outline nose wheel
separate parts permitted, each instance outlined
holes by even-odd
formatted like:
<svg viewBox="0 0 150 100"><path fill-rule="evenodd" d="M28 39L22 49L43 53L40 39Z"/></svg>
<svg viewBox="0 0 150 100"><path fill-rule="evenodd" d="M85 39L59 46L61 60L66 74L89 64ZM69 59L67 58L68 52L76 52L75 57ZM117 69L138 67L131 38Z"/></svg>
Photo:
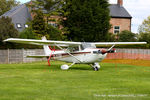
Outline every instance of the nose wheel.
<svg viewBox="0 0 150 100"><path fill-rule="evenodd" d="M94 71L98 71L100 68L100 67L99 63L93 63L95 64L91 64L91 68L92 67Z"/></svg>

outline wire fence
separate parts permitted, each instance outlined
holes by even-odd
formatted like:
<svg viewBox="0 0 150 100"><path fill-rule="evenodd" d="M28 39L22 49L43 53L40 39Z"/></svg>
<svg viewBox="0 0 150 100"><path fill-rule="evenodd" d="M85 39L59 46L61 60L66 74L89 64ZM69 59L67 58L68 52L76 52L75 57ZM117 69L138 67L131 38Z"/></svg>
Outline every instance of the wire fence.
<svg viewBox="0 0 150 100"><path fill-rule="evenodd" d="M9 63L7 64L14 63L24 63L29 62L42 61L46 61L46 58L28 58L25 56L30 55L42 55L44 54L44 50L42 49L9 49L5 50L0 50L0 64ZM139 59L146 60L150 60L150 49L116 49L117 52L116 53L108 54L106 58L107 59L133 59L138 60L136 59L141 60Z"/></svg>

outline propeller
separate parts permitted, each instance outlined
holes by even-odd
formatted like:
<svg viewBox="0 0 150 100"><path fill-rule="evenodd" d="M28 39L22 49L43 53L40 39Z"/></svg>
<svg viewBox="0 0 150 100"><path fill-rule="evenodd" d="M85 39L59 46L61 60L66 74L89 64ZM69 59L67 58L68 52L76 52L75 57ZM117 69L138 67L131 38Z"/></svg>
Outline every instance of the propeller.
<svg viewBox="0 0 150 100"><path fill-rule="evenodd" d="M116 49L112 48L114 49L109 50L101 49L103 50L93 51L93 53L100 54L113 53L117 52L116 51Z"/></svg>
<svg viewBox="0 0 150 100"><path fill-rule="evenodd" d="M114 49L106 50L101 50L102 55L103 54L108 53L115 53L116 51L116 49L112 48Z"/></svg>
<svg viewBox="0 0 150 100"><path fill-rule="evenodd" d="M117 52L116 51L116 50L117 49L113 48L115 45L115 44L111 46L113 47L110 47L110 48L106 50L106 49L99 50L97 51L93 51L93 53L100 54L113 53Z"/></svg>

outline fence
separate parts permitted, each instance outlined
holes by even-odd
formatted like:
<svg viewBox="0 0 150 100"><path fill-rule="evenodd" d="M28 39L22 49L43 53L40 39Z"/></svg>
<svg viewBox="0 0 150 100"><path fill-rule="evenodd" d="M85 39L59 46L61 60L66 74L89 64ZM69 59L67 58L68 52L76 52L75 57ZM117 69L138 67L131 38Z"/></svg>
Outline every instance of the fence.
<svg viewBox="0 0 150 100"><path fill-rule="evenodd" d="M46 60L46 58L38 59L40 58L26 58L27 55L40 55L44 54L44 50L42 49L26 49L28 50L24 49L9 49L7 50L0 50L0 61L1 65L3 63L19 63L23 62L24 63L28 62L41 61ZM150 60L150 49L116 49L117 53L108 54L106 58L107 59L137 59Z"/></svg>
<svg viewBox="0 0 150 100"><path fill-rule="evenodd" d="M135 59L142 60L150 60L150 49L116 49L117 52L116 53L108 54L106 59L134 59L137 60Z"/></svg>
<svg viewBox="0 0 150 100"><path fill-rule="evenodd" d="M27 55L40 55L44 54L44 50L42 49L26 49L28 50L22 49L9 49L7 50L0 50L0 61L1 65L3 63L24 63L28 62L41 61L46 60L46 58L38 59L40 58L26 58Z"/></svg>

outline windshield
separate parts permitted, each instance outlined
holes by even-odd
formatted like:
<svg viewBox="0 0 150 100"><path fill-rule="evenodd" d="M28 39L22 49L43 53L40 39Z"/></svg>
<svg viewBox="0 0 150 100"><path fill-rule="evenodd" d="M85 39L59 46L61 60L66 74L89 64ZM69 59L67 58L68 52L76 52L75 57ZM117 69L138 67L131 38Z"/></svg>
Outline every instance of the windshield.
<svg viewBox="0 0 150 100"><path fill-rule="evenodd" d="M93 44L87 43L82 43L81 48L83 50L86 48L95 48L97 47Z"/></svg>

